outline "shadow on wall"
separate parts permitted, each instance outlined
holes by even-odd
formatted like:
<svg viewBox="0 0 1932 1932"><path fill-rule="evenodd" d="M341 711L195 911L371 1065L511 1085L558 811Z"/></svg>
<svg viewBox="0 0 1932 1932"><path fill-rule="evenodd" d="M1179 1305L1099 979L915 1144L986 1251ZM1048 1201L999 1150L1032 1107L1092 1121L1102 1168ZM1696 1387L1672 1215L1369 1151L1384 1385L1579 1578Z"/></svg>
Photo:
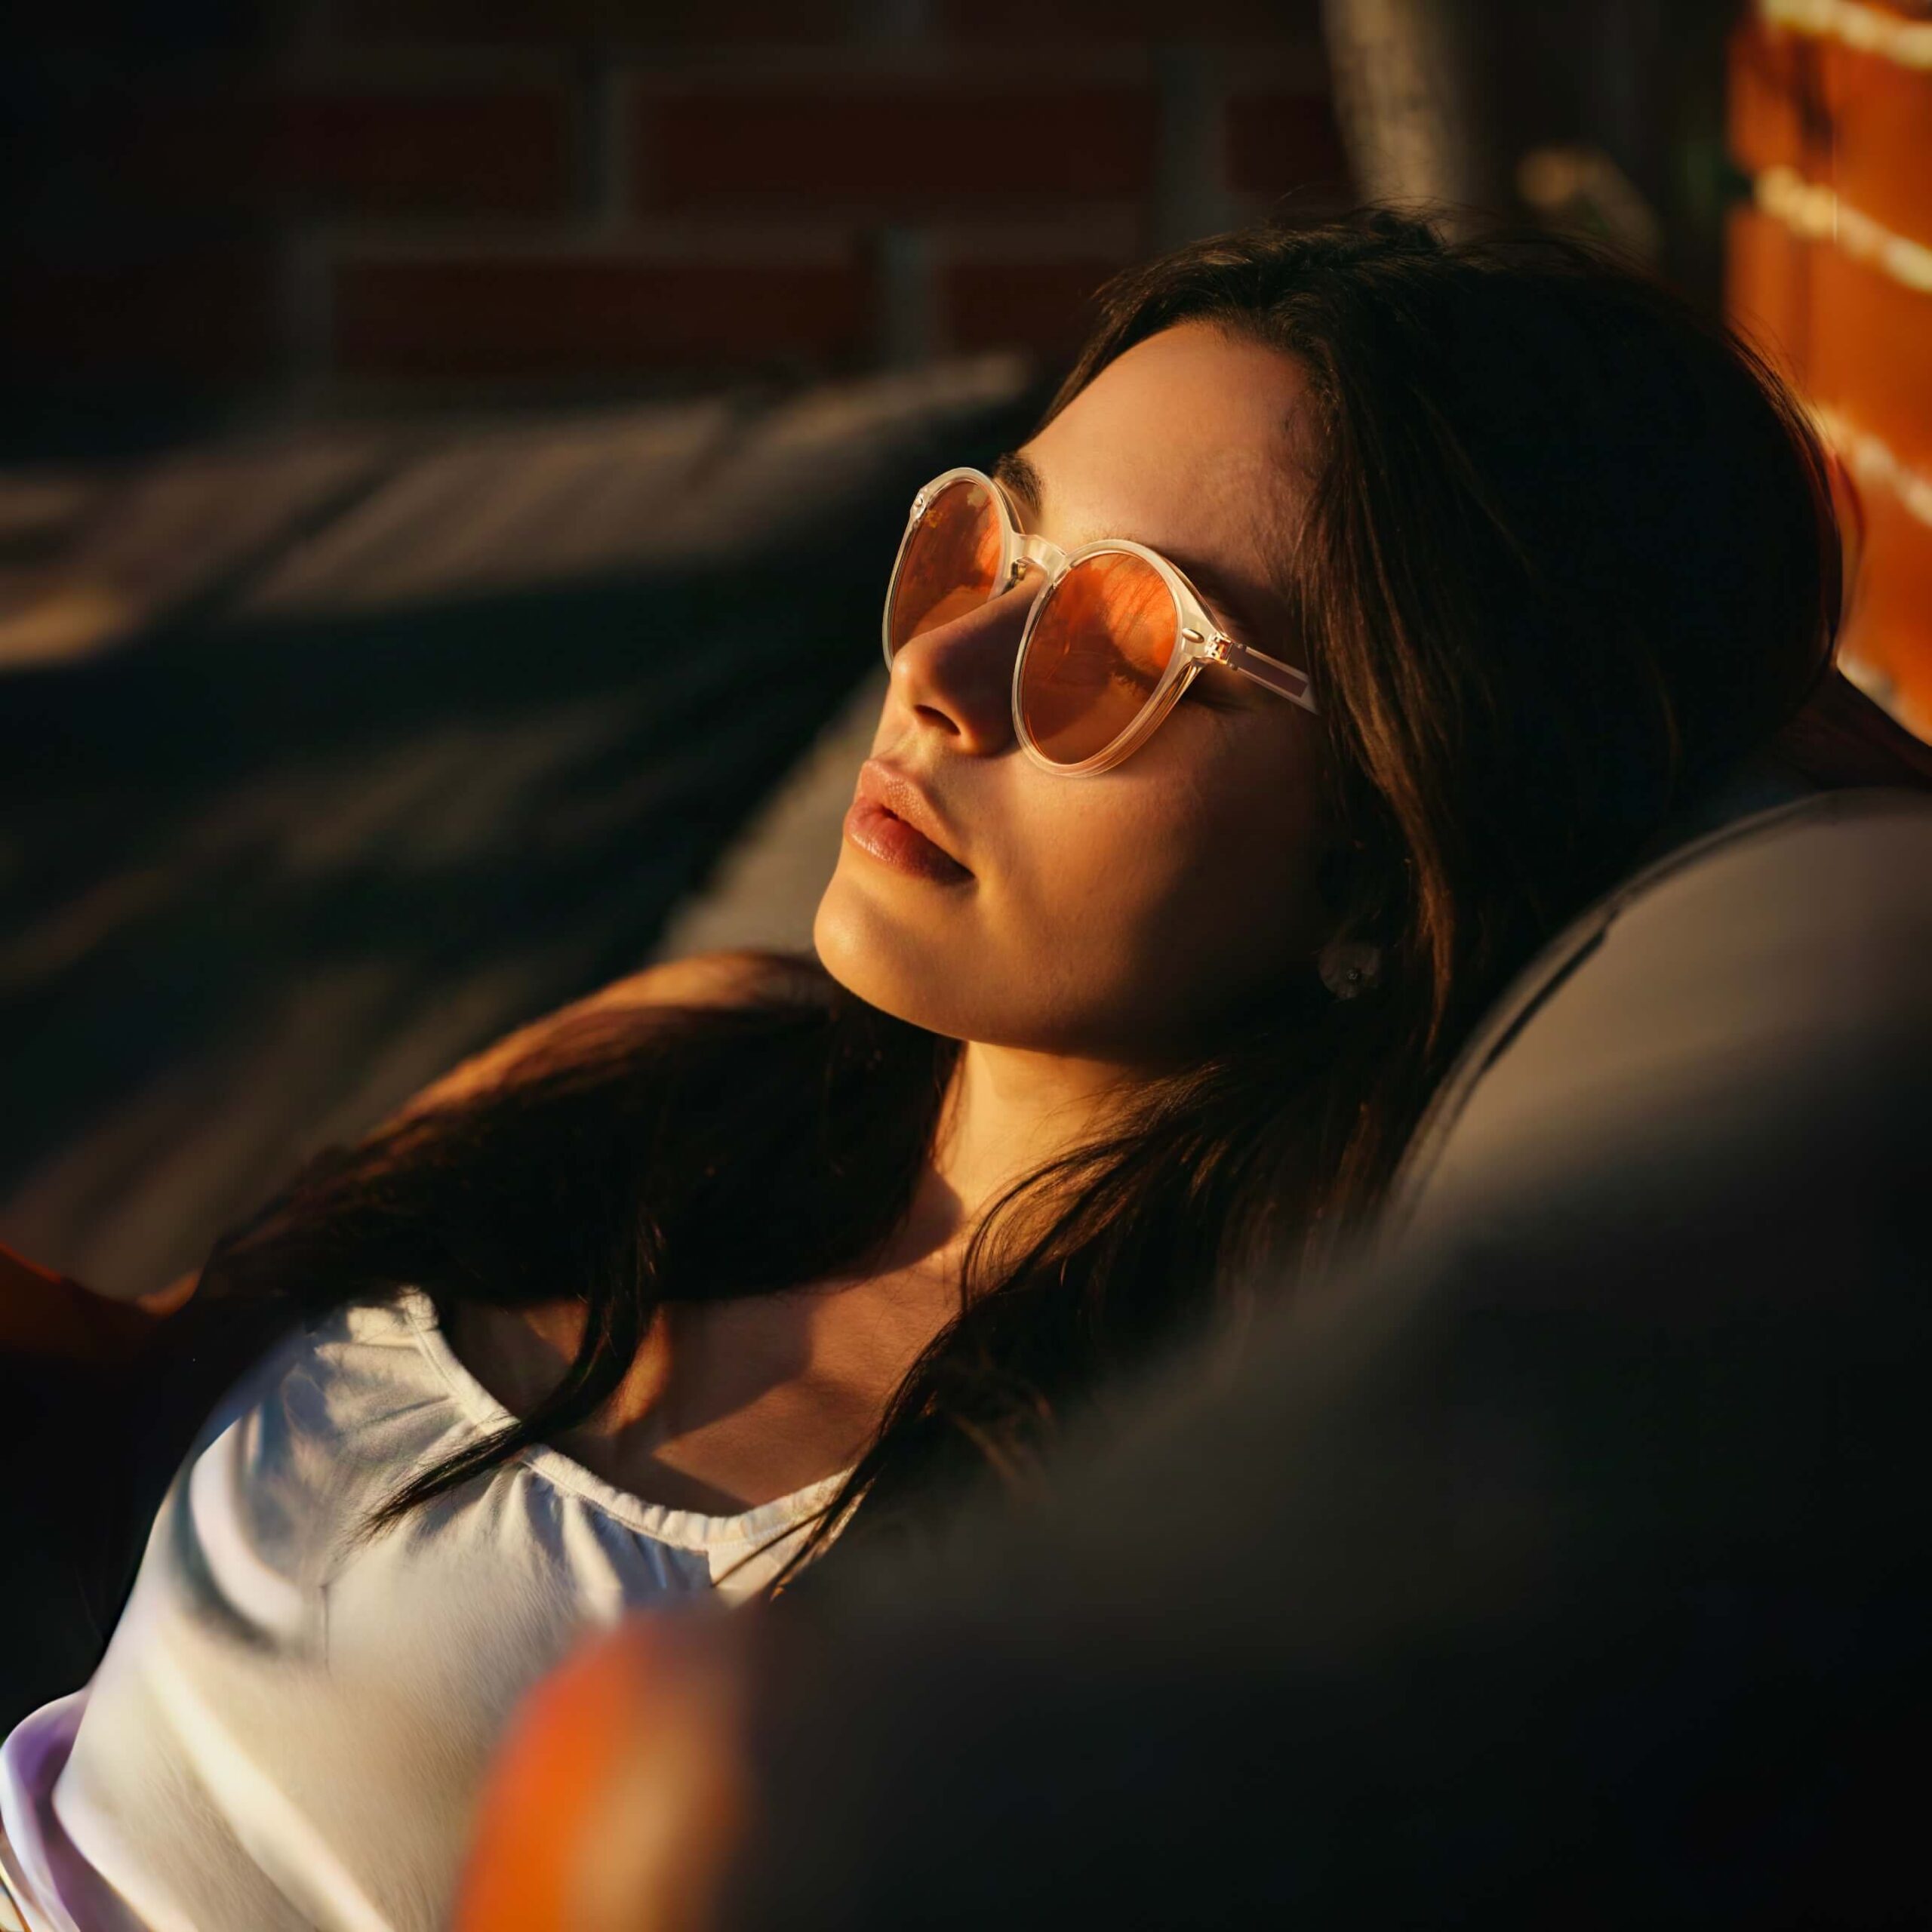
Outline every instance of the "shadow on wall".
<svg viewBox="0 0 1932 1932"><path fill-rule="evenodd" d="M467 1051L648 958L671 913L875 657L878 601L907 497L927 474L1023 437L1036 403L1024 365L1001 357L832 387L425 433L318 432L288 442L174 457L130 477L0 475L0 521L41 521L42 538L0 626L0 1238L116 1294L153 1288L189 1267L306 1152L361 1131Z"/></svg>

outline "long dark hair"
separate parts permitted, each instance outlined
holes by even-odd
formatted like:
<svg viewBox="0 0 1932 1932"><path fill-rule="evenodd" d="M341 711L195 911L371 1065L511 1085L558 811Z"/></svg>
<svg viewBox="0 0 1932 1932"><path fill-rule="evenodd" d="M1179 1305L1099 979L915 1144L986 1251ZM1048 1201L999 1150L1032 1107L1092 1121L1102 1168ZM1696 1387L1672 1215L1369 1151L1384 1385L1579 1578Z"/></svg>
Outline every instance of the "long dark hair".
<svg viewBox="0 0 1932 1932"><path fill-rule="evenodd" d="M1382 949L1380 983L1344 1004L1302 971L1257 1010L1230 1014L1217 1049L1134 1094L1102 1135L1021 1183L985 1220L968 1251L961 1312L910 1373L820 1534L863 1501L861 1525L906 1521L912 1501L979 1470L1023 1468L1069 1404L1269 1264L1290 1271L1371 1211L1432 1088L1472 1017L1552 930L1640 857L1682 803L1790 719L1828 667L1840 602L1839 552L1823 458L1800 412L1752 349L1641 277L1574 244L1537 236L1444 242L1423 221L1372 211L1316 229L1266 228L1198 242L1117 278L1100 292L1099 325L1048 410L1051 417L1131 344L1183 320L1203 320L1298 356L1309 373L1317 475L1306 525L1279 565L1332 751L1327 880L1340 934ZM558 1027L481 1095L418 1115L312 1164L260 1217L217 1248L210 1279L315 1309L419 1284L442 1303L580 1301L587 1315L580 1348L553 1392L515 1427L408 1482L383 1513L391 1518L590 1416L621 1382L659 1304L766 1292L862 1269L908 1213L959 1045L871 1009L807 961L768 957L760 988L735 1006L598 1012Z"/></svg>

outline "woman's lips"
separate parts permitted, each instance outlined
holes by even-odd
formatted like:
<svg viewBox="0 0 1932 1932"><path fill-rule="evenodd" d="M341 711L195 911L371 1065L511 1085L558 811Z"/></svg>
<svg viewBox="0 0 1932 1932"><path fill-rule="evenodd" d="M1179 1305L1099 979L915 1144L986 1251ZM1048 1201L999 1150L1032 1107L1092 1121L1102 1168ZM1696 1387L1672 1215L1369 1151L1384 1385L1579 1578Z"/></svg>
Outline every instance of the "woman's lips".
<svg viewBox="0 0 1932 1932"><path fill-rule="evenodd" d="M862 795L855 798L844 819L844 830L846 838L869 855L905 872L941 883L958 883L974 875L918 830L876 801Z"/></svg>

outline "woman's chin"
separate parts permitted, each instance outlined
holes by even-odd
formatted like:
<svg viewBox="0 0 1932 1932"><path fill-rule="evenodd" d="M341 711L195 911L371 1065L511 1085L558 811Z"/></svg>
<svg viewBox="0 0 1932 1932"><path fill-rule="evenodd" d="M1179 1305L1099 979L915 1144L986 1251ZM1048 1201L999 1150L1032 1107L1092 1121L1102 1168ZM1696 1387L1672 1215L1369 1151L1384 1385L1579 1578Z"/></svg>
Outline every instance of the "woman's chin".
<svg viewBox="0 0 1932 1932"><path fill-rule="evenodd" d="M814 924L813 943L820 961L829 976L849 992L885 1013L928 1030L963 1038L972 1035L961 1027L959 947L946 945L940 934L920 931L835 874L821 899Z"/></svg>

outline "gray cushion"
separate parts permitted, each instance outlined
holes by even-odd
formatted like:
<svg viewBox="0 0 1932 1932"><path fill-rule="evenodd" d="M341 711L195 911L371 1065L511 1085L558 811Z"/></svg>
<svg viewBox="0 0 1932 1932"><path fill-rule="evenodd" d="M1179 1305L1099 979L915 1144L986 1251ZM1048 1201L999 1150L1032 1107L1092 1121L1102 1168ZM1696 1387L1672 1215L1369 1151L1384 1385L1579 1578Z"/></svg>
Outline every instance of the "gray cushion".
<svg viewBox="0 0 1932 1932"><path fill-rule="evenodd" d="M1600 1214L1609 1191L1632 1213L1720 1187L1752 1143L1819 1135L1847 1110L1860 1113L1912 1061L1882 1065L1879 1057L1920 1046L1932 1021L1932 802L1906 792L1844 791L1749 817L1675 851L1599 903L1552 943L1493 1011L1466 1048L1414 1140L1383 1223L1389 1240L1426 1244L1454 1224L1561 1215L1583 1197Z"/></svg>

